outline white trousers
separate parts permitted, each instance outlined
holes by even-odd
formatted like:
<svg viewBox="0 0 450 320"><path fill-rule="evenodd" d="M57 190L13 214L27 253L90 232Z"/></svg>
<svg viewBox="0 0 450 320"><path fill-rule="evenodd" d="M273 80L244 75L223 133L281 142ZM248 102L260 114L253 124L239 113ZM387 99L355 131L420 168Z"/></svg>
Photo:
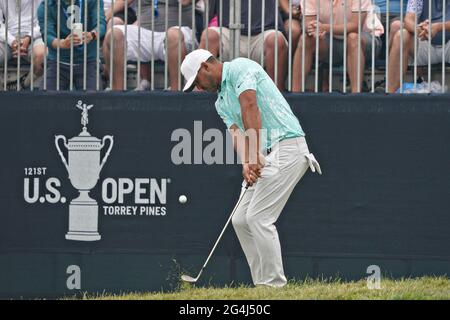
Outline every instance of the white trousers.
<svg viewBox="0 0 450 320"><path fill-rule="evenodd" d="M140 40L139 37L139 26L135 25L127 25L127 60L132 61L138 61L139 59L144 62L151 61L153 55L155 60L159 60L164 61L166 53L165 44L166 32L153 32L150 30L144 28L140 28L141 32ZM181 33L188 53L192 51L196 45L196 40L192 38L192 30L188 27L183 26L181 29ZM125 25L118 25L113 27L120 30L125 35ZM152 43L152 37L155 38ZM139 55L139 50L140 52L140 58Z"/></svg>
<svg viewBox="0 0 450 320"><path fill-rule="evenodd" d="M263 285L275 287L283 287L287 281L284 274L280 242L275 224L295 186L308 169L308 161L306 157L309 153L308 147L304 137L283 140L274 146L270 154L266 156L266 163L256 184L248 189L234 215L232 221L236 233L250 267L252 279L255 285Z"/></svg>

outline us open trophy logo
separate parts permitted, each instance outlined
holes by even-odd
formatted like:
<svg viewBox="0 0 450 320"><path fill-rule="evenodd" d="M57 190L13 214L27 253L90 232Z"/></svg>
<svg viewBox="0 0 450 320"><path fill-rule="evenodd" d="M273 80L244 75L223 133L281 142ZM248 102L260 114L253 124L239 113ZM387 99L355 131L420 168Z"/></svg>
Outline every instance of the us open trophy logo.
<svg viewBox="0 0 450 320"><path fill-rule="evenodd" d="M71 201L69 207L69 230L65 237L67 240L88 241L93 241L100 240L101 236L98 232L98 204L96 200L92 199L89 195L90 190L94 188L98 181L100 172L108 158L113 145L113 136L108 135L104 136L102 140L92 136L87 130L88 118L88 112L93 106L84 104L79 100L76 107L82 110L81 122L82 126L82 131L79 135L72 138L67 141L66 137L62 135L55 136L55 144L62 161L68 172L71 185L79 191L79 196ZM61 151L59 144L59 140L63 140L65 146L68 151L68 162ZM110 141L109 147L103 159L100 162L100 151L104 148L106 140Z"/></svg>

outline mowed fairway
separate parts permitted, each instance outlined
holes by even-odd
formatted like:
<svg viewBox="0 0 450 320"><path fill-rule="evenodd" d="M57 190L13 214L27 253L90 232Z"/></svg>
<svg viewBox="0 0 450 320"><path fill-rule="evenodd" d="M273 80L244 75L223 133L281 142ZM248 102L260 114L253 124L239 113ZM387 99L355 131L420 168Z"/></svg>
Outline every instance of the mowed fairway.
<svg viewBox="0 0 450 320"><path fill-rule="evenodd" d="M196 287L182 283L176 291L168 293L160 292L113 295L105 294L96 296L85 294L81 299L87 299L148 300L211 300L215 299L230 300L248 299L253 300L265 300L284 299L288 300L309 299L403 299L407 300L416 299L450 299L450 279L446 277L424 277L418 278L397 280L381 279L381 289L368 289L366 280L354 282L346 282L338 280L318 280L292 281L282 289L274 289L262 287L249 287L245 286L216 288L210 287Z"/></svg>

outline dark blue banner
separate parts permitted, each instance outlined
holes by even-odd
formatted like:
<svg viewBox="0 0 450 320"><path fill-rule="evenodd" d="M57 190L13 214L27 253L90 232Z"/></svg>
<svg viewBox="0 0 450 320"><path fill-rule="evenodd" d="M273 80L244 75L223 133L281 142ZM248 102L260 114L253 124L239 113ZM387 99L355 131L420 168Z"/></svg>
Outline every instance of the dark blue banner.
<svg viewBox="0 0 450 320"><path fill-rule="evenodd" d="M0 297L52 297L80 292L110 292L168 290L175 288L181 272L197 273L226 221L239 195L242 180L240 168L223 124L214 109L215 96L203 94L139 93L87 93L2 93L0 111L2 122L0 129L2 152L0 172L0 216L2 228L0 235ZM281 241L286 273L289 278L336 276L349 279L360 279L371 275L373 270L396 277L447 273L450 269L450 101L448 95L424 96L334 95L291 95L287 98L305 131L309 147L321 164L323 176L306 174L293 193L277 224ZM250 282L249 270L234 232L230 227L207 268L203 283Z"/></svg>

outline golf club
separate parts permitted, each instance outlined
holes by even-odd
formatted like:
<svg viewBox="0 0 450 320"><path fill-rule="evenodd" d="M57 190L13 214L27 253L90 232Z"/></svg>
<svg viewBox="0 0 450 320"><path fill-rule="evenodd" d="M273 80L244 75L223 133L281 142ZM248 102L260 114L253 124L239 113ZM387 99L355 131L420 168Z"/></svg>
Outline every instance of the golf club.
<svg viewBox="0 0 450 320"><path fill-rule="evenodd" d="M233 216L241 201L245 194L248 189L249 185L247 183L245 187L243 187L244 190L242 191L238 201L235 206L223 229L222 230L211 251L204 264L196 278L194 278L188 275L182 275L181 278L183 281L193 283L197 282L201 275L208 262L214 251L221 238L227 227Z"/></svg>

